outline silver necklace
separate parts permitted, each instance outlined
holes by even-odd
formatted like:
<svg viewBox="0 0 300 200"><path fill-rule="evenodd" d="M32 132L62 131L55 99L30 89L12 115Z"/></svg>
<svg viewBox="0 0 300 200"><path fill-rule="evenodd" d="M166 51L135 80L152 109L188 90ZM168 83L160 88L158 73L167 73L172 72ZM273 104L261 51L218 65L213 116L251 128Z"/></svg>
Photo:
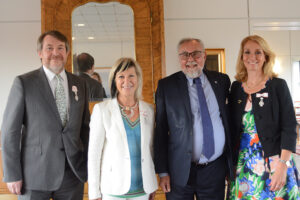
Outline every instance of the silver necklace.
<svg viewBox="0 0 300 200"><path fill-rule="evenodd" d="M137 107L138 103L137 101L134 106L130 107L131 106L123 106L119 104L122 114L130 118L132 118L134 114L134 109ZM130 113L128 114L124 111L130 111Z"/></svg>

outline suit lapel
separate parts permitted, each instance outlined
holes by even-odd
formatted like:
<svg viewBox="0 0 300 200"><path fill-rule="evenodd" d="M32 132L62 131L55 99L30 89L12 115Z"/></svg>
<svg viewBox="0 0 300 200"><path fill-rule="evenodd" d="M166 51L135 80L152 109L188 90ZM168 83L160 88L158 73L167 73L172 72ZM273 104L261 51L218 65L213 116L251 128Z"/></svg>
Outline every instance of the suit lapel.
<svg viewBox="0 0 300 200"><path fill-rule="evenodd" d="M243 115L247 100L247 94L244 92L243 91L241 84L240 84L238 89L237 96L235 99L237 100L237 102L233 102L236 106L237 104L237 116L239 116L235 119L242 119L242 115Z"/></svg>
<svg viewBox="0 0 300 200"><path fill-rule="evenodd" d="M208 79L213 90L217 100L219 107L220 110L222 103L221 101L222 99L221 95L224 94L220 91L221 87L219 84L220 84L216 76L213 76L213 74L206 70L203 70L204 74L207 76L207 80Z"/></svg>
<svg viewBox="0 0 300 200"><path fill-rule="evenodd" d="M74 110L75 112L74 106L76 102L75 101L75 94L73 94L72 88L73 86L77 87L77 91L79 87L79 86L74 83L74 79L72 79L72 76L67 72L66 72L68 84L69 101L70 105L69 110L69 118L67 123L66 126L67 127L69 123L68 122L72 120L72 118L74 115ZM77 94L79 98L79 96L81 95ZM79 94L79 91L78 92Z"/></svg>
<svg viewBox="0 0 300 200"><path fill-rule="evenodd" d="M68 124L69 121L73 121L73 118L76 117L76 111L79 110L75 107L81 102L79 101L83 101L82 98L85 98L85 94L82 92L85 92L81 89L82 87L82 85L80 85L80 82L76 81L77 80L73 78L74 75L66 71L67 78L68 82L68 86L69 102L70 103L69 110L69 119L66 125L67 128ZM75 92L76 91L78 92Z"/></svg>
<svg viewBox="0 0 300 200"><path fill-rule="evenodd" d="M50 108L53 112L60 124L61 122L62 124L60 117L55 101L55 99L53 95L52 91L45 73L43 69L43 67L41 67L39 73L38 79L37 81L37 85L40 91L41 95L42 96L43 96L45 100L48 104Z"/></svg>
<svg viewBox="0 0 300 200"><path fill-rule="evenodd" d="M111 107L111 113L115 113L113 114L112 115L112 121L116 123L116 127L118 127L120 134L121 135L124 147L128 148L126 152L129 152L129 150L127 138L126 132L124 124L121 113L117 100L117 98L113 98L111 102L112 102Z"/></svg>
<svg viewBox="0 0 300 200"><path fill-rule="evenodd" d="M180 72L178 75L177 83L178 85L179 93L178 93L181 97L183 101L183 103L187 112L187 114L189 118L188 120L191 120L192 118L191 108L189 94L188 89L187 80L183 72Z"/></svg>
<svg viewBox="0 0 300 200"><path fill-rule="evenodd" d="M145 144L144 146L145 142L145 135L143 134L147 134L149 131L146 126L147 123L146 122L150 114L147 110L145 105L144 102L140 101L139 102L139 109L140 119L141 135L141 148L143 151Z"/></svg>

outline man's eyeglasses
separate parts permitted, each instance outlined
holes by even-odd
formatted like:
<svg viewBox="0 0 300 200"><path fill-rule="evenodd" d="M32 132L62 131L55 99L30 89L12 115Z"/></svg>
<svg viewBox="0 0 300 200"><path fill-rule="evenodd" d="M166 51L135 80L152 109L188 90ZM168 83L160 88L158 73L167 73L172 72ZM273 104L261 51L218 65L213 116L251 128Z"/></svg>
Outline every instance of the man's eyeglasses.
<svg viewBox="0 0 300 200"><path fill-rule="evenodd" d="M193 59L197 59L201 57L204 52L202 51L196 51L192 52L188 53L190 52L183 52L179 54L180 58L186 60L187 60L191 55Z"/></svg>

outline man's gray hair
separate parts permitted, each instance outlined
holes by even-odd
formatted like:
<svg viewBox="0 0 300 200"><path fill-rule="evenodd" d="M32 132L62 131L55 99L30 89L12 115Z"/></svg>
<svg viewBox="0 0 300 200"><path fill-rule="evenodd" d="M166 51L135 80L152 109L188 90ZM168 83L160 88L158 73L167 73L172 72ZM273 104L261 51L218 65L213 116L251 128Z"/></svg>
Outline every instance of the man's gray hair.
<svg viewBox="0 0 300 200"><path fill-rule="evenodd" d="M194 41L198 42L202 47L204 51L205 49L205 47L203 42L202 41L202 40L195 38L184 38L180 40L177 46L177 51L179 51L179 47L180 48L182 44L193 41Z"/></svg>

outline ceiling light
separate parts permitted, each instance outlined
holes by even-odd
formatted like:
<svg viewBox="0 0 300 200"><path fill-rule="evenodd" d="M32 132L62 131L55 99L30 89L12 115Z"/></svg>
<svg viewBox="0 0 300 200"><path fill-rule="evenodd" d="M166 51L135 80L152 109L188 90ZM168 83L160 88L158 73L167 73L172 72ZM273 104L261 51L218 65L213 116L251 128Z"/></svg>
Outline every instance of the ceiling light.
<svg viewBox="0 0 300 200"><path fill-rule="evenodd" d="M75 40L75 37L72 37L72 40Z"/></svg>
<svg viewBox="0 0 300 200"><path fill-rule="evenodd" d="M89 40L93 40L95 38L93 37L88 37Z"/></svg>
<svg viewBox="0 0 300 200"><path fill-rule="evenodd" d="M82 27L86 25L84 24L77 24L78 27Z"/></svg>

